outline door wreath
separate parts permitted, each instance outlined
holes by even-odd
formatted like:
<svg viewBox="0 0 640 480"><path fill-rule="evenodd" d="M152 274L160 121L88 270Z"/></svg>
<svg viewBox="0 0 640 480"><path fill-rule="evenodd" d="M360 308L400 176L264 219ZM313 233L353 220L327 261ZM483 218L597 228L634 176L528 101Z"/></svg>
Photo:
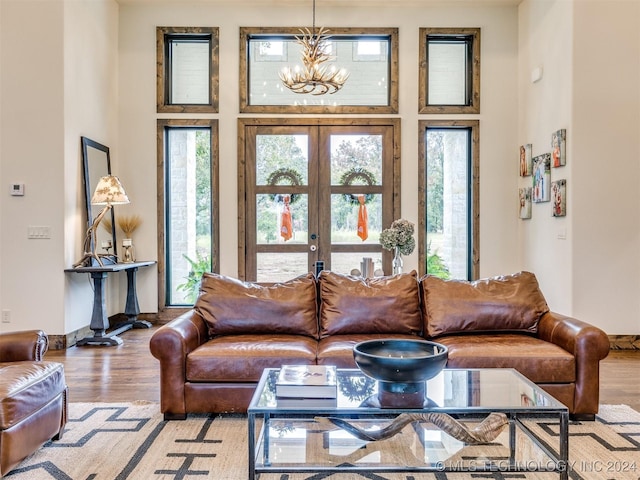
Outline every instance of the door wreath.
<svg viewBox="0 0 640 480"><path fill-rule="evenodd" d="M374 174L367 170L359 167L355 167L344 172L340 179L340 185L345 186L350 186L359 180L364 184L368 186L372 186L376 184L376 182ZM343 198L352 205L359 205L360 203L357 195L349 194L343 194ZM374 194L364 194L365 199L364 202L366 204L373 200Z"/></svg>
<svg viewBox="0 0 640 480"><path fill-rule="evenodd" d="M343 194L343 198L350 204L359 206L358 215L357 234L364 242L368 237L368 213L365 205L373 199L374 195L370 193L367 194ZM346 171L341 177L340 182L341 186L352 186L354 182L359 181L368 186L375 186L375 176L367 170L362 168L357 167Z"/></svg>
<svg viewBox="0 0 640 480"><path fill-rule="evenodd" d="M284 185L299 186L303 184L302 176L295 169L289 168L281 168L271 172L267 179L267 184L270 186L283 185L282 181L288 181L288 183L284 183ZM270 194L269 197L272 201L276 201L278 203L283 203L286 196L289 197L289 204L293 204L300 198L299 194L281 195L283 194Z"/></svg>

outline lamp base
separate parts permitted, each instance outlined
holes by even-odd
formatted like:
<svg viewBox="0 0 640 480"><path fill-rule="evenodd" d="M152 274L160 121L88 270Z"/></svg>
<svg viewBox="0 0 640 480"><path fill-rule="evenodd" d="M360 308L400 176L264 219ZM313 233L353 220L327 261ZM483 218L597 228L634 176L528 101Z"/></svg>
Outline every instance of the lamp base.
<svg viewBox="0 0 640 480"><path fill-rule="evenodd" d="M93 266L93 259L97 262L100 267L105 266L101 258L109 257L113 259L110 263L117 263L116 258L114 255L96 253L96 231L105 214L113 207L108 203L96 217L86 233L83 247L84 253L82 259L77 262L73 265L73 268Z"/></svg>
<svg viewBox="0 0 640 480"><path fill-rule="evenodd" d="M96 266L95 265L96 262L98 266L102 267L105 265L109 265L118 263L116 255L110 254L101 254L89 252L85 252L82 258L77 262L73 264L73 268Z"/></svg>

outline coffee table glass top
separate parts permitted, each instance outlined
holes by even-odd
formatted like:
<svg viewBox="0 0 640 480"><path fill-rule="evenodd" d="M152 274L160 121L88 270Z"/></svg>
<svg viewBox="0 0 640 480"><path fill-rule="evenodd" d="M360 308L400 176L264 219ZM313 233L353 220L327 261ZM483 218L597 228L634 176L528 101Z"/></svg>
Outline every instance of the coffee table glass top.
<svg viewBox="0 0 640 480"><path fill-rule="evenodd" d="M568 409L542 389L513 369L446 369L425 384L428 402L419 407L380 407L377 382L363 374L359 369L337 369L337 397L334 401L306 399L283 402L275 396L275 383L280 369L265 369L248 409L249 455L249 479L254 480L262 473L304 472L308 473L363 472L551 472L562 480L567 480L568 450ZM508 427L497 431L490 443L471 444L450 435L435 425L435 416L457 418L469 430L473 429L484 419L496 414L508 417ZM389 425L404 414L415 415L416 419L396 433L379 441L369 441L351 433L353 428L368 435L389 430ZM540 440L546 433L545 424L558 431L545 440Z"/></svg>
<svg viewBox="0 0 640 480"><path fill-rule="evenodd" d="M462 410L469 412L476 409L480 411L535 411L541 413L545 410L553 411L566 410L566 406L556 400L541 388L513 369L444 369L441 373L426 383L426 395L428 402L424 405L427 410L452 412ZM289 402L279 401L275 393L275 383L279 369L266 369L249 408L253 412L269 412L287 410L292 407L296 410L307 409L318 411L330 410L337 411L357 410L362 413L366 411L380 411L379 405L371 399L377 398L378 382L366 376L358 369L337 369L337 398L335 402L319 401L312 399Z"/></svg>

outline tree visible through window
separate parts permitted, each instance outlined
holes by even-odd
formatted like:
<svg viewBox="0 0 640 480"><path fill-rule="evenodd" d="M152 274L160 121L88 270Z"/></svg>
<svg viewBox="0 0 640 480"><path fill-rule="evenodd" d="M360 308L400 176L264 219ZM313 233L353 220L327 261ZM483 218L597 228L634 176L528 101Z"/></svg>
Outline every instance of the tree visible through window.
<svg viewBox="0 0 640 480"><path fill-rule="evenodd" d="M462 121L451 122L423 121L421 127L423 142L420 151L421 160L420 189L425 197L421 202L420 243L420 258L426 273L436 275L443 278L453 278L469 280L477 278L478 224L478 173L477 162L478 156L477 121L466 122Z"/></svg>
<svg viewBox="0 0 640 480"><path fill-rule="evenodd" d="M159 122L159 139L162 143L164 152L162 179L164 184L162 205L164 205L161 229L165 233L163 246L164 253L163 257L165 276L165 304L169 306L190 305L194 303L197 296L202 273L213 271L217 268L217 198L217 167L215 145L216 130L210 126L205 127L200 125L213 123L207 120L193 121L191 125L185 125L179 121L164 120Z"/></svg>

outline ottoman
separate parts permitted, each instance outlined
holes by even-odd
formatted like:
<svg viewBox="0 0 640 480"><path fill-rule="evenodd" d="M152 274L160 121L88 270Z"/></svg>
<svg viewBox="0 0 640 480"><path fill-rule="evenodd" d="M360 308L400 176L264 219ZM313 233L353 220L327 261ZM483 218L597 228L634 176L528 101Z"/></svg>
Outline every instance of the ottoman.
<svg viewBox="0 0 640 480"><path fill-rule="evenodd" d="M67 387L64 374L63 364L56 362L26 360L22 361L0 361L0 476L4 476L24 459L50 440L60 438L67 419ZM3 344L0 340L0 350Z"/></svg>

